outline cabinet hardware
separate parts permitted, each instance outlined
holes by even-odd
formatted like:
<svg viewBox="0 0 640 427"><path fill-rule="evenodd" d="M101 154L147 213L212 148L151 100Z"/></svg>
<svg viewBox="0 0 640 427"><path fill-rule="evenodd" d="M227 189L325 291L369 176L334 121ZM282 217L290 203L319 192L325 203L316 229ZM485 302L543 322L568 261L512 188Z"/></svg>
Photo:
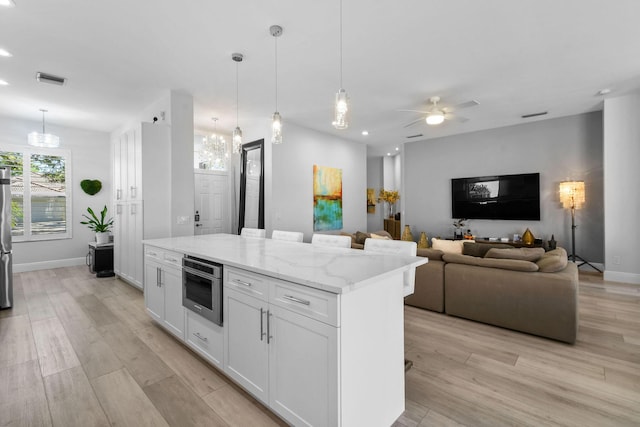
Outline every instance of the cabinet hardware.
<svg viewBox="0 0 640 427"><path fill-rule="evenodd" d="M284 295L283 298L284 299L301 304L309 306L310 305L310 301L297 298L293 296L289 295Z"/></svg>
<svg viewBox="0 0 640 427"><path fill-rule="evenodd" d="M202 307L198 306L200 305L194 304L193 303L193 308L197 309L198 311L202 311ZM213 310L213 307L212 308Z"/></svg>
<svg viewBox="0 0 640 427"><path fill-rule="evenodd" d="M270 331L270 318L272 315L269 309L266 313L267 315L267 344L271 344L270 343L273 338Z"/></svg>
<svg viewBox="0 0 640 427"><path fill-rule="evenodd" d="M167 257L166 260L173 262L178 262L178 260L174 258L170 257Z"/></svg>
<svg viewBox="0 0 640 427"><path fill-rule="evenodd" d="M137 187L133 186L130 187L131 192L131 196L132 198L136 198L137 196L136 197L137 191Z"/></svg>
<svg viewBox="0 0 640 427"><path fill-rule="evenodd" d="M156 267L157 271L157 276L156 280L158 282L156 283L159 288L161 284L161 269L160 267Z"/></svg>
<svg viewBox="0 0 640 427"><path fill-rule="evenodd" d="M264 312L263 308L260 308L260 340L263 341L265 335L263 325L263 318Z"/></svg>
<svg viewBox="0 0 640 427"><path fill-rule="evenodd" d="M148 251L147 254L152 256L157 257L157 253L156 252Z"/></svg>
<svg viewBox="0 0 640 427"><path fill-rule="evenodd" d="M243 281L238 279L234 279L234 282L241 285L248 287L251 287L252 285L251 283Z"/></svg>
<svg viewBox="0 0 640 427"><path fill-rule="evenodd" d="M201 340L205 342L207 342L209 338L201 336L202 335L198 332L196 332L192 334Z"/></svg>
<svg viewBox="0 0 640 427"><path fill-rule="evenodd" d="M122 190L121 189L117 189L116 192L116 200L120 200L121 198L121 194Z"/></svg>

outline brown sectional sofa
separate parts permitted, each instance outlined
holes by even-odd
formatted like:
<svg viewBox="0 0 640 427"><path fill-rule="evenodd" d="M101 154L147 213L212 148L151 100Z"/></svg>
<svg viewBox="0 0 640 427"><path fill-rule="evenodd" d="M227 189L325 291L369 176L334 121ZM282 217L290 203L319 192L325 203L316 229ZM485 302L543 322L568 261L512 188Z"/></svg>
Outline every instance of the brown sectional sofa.
<svg viewBox="0 0 640 427"><path fill-rule="evenodd" d="M474 245L483 245L478 253L478 246L465 246L465 252L481 256L446 253L437 249L418 249L417 255L428 257L428 263L416 268L415 293L405 298L405 304L417 307L570 343L575 343L578 326L578 270L575 264L567 261L567 253L562 247L546 253L535 262L521 259L509 259L510 256L518 256L519 251L505 245L494 244L495 249L508 249L491 253L497 258L487 258L485 254L489 248L483 244ZM355 235L351 235L353 248L362 248L355 240ZM384 230L373 234L385 235Z"/></svg>

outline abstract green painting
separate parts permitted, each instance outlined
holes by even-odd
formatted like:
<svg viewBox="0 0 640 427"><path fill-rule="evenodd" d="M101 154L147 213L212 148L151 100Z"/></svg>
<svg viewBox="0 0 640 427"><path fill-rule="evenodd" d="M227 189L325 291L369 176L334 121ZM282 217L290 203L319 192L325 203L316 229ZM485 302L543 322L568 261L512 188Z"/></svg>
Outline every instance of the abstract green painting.
<svg viewBox="0 0 640 427"><path fill-rule="evenodd" d="M340 230L343 228L342 211L342 169L314 165L313 168L314 221L314 231Z"/></svg>

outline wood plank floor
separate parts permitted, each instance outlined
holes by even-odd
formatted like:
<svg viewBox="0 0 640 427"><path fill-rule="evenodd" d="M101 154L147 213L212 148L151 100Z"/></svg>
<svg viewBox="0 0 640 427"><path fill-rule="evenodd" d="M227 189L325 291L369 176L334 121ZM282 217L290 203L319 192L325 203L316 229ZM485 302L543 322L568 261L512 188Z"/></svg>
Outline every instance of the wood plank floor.
<svg viewBox="0 0 640 427"><path fill-rule="evenodd" d="M143 293L114 278L97 279L82 266L14 274L14 309L0 311L0 426L90 426L95 425L148 426L264 426L285 425L280 419L152 322L144 311ZM578 341L574 346L410 307L405 307L405 344L407 357L414 362L406 377L406 412L395 422L396 427L444 425L491 426L509 425L616 426L640 426L640 286L603 282L601 275L581 273L579 309L580 321Z"/></svg>

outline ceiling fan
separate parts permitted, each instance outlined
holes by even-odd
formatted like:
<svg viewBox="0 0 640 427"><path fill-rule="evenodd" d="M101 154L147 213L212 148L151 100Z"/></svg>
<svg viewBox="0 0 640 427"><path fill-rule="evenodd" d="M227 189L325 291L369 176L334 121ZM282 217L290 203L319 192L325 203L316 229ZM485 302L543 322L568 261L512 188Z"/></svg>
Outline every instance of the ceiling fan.
<svg viewBox="0 0 640 427"><path fill-rule="evenodd" d="M438 125L444 122L444 120L455 120L459 122L465 122L470 119L453 114L454 111L461 109L479 105L479 101L473 100L456 105L452 107L444 107L437 105L441 98L438 96L433 96L428 101L432 104L427 111L415 110L399 110L397 111L410 112L415 112L427 115L411 122L404 126L406 128L424 120L429 125Z"/></svg>

